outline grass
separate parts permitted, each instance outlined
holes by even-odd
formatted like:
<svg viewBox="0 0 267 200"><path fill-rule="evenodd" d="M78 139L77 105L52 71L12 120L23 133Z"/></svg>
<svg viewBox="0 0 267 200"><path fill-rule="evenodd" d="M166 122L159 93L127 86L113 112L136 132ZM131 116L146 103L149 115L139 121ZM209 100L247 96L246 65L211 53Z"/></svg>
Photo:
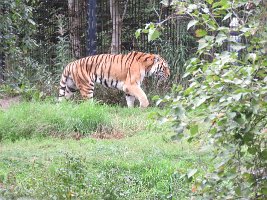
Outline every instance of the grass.
<svg viewBox="0 0 267 200"><path fill-rule="evenodd" d="M0 199L15 199L21 197L33 199L189 199L191 192L191 184L180 177L191 168L199 167L205 169L209 157L204 153L200 153L196 144L194 146L184 142L173 141L169 138L174 134L168 126L160 126L153 124L146 116L156 108L151 108L144 110L137 108L132 109L106 106L87 102L78 104L68 102L61 104L53 104L49 102L36 102L34 103L21 103L0 114L1 139L0 154ZM83 135L78 138L73 137L73 133ZM103 136L110 135L109 139L99 139ZM124 137L116 137L118 132Z"/></svg>

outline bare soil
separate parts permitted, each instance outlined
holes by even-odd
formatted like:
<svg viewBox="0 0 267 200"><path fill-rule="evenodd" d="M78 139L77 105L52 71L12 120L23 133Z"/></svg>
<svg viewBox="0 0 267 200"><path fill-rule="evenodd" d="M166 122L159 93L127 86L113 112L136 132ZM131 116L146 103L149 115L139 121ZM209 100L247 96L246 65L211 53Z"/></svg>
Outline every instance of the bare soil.
<svg viewBox="0 0 267 200"><path fill-rule="evenodd" d="M91 135L92 138L101 139L121 139L125 137L124 134L117 132L113 132L115 133L95 133Z"/></svg>
<svg viewBox="0 0 267 200"><path fill-rule="evenodd" d="M8 109L11 105L16 104L20 102L21 98L20 96L17 96L13 97L4 97L1 99L0 100L0 109L4 110Z"/></svg>

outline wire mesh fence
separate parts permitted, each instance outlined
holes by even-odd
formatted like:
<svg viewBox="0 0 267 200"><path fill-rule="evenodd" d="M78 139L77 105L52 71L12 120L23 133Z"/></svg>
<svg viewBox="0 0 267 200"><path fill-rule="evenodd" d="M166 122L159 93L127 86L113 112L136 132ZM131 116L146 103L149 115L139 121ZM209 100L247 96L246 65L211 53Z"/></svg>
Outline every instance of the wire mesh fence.
<svg viewBox="0 0 267 200"><path fill-rule="evenodd" d="M34 9L33 18L37 26L37 30L34 36L37 46L29 52L29 56L41 63L51 67L57 64L58 51L62 37L69 43L63 47L66 48L65 57L76 59L93 54L110 53L114 50L114 46L117 47L116 53L125 53L132 50L165 54L178 62L185 58L194 46L194 37L187 32L186 27L188 19L184 18L174 18L165 22L163 33L159 39L155 41L149 42L146 34L141 35L137 40L135 37L135 31L139 28L144 27L146 23L151 22L157 23L173 13L171 6L165 6L158 0L96 0L38 0L33 6ZM5 68L13 69L12 62L8 62L8 55L0 57L6 62L2 62L1 70L3 71L5 64ZM113 6L112 2L117 3ZM184 54L184 58L180 57Z"/></svg>

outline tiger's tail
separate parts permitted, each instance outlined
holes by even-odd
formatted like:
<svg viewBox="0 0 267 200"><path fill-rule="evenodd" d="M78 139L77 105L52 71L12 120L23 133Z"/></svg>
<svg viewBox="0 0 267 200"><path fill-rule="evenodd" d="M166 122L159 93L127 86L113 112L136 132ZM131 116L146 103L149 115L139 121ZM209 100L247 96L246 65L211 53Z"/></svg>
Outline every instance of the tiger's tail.
<svg viewBox="0 0 267 200"><path fill-rule="evenodd" d="M62 75L61 76L60 82L60 86L58 98L58 101L63 101L61 100L65 99L66 88L67 86L67 81L69 74L69 65L67 65L63 71Z"/></svg>

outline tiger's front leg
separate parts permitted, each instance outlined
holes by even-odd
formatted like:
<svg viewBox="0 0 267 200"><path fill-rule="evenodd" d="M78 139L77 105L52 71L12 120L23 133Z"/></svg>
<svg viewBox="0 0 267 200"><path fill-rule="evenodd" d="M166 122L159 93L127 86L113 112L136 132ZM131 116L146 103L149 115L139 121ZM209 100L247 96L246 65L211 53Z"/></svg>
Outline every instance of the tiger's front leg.
<svg viewBox="0 0 267 200"><path fill-rule="evenodd" d="M130 95L131 94L126 94L126 99L128 108L129 107L134 107L134 105L135 97Z"/></svg>
<svg viewBox="0 0 267 200"><path fill-rule="evenodd" d="M130 99L129 97L128 100L127 99L126 97L128 107L131 107L128 105L130 104L131 105L133 106L133 102L131 101L134 101L132 97L132 96L138 99L140 103L140 107L144 108L148 106L149 104L149 102L146 95L143 90L142 90L140 86L136 85L132 85L128 86L124 86L123 90L124 90L125 93L130 95ZM129 104L128 103L128 102L129 99Z"/></svg>

